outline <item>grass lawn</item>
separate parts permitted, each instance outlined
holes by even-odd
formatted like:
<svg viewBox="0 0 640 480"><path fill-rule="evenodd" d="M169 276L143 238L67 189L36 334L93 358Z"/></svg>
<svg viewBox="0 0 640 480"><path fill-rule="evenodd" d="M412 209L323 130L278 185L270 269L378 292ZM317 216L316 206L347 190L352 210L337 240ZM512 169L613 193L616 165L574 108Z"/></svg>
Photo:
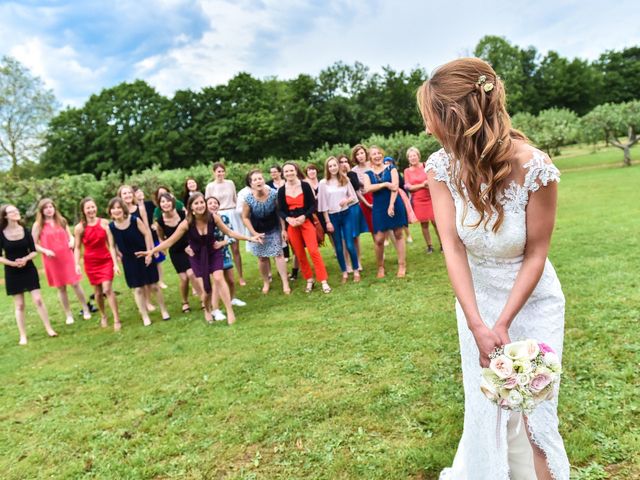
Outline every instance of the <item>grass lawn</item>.
<svg viewBox="0 0 640 480"><path fill-rule="evenodd" d="M417 228L412 228L415 243L409 245L408 278L376 280L371 240L363 235L364 271L361 284L339 285L337 263L326 246L323 251L334 289L331 295L302 293L303 281L296 281L291 299L281 294L276 281L269 296L262 296L254 258L244 255L249 284L237 293L249 306L237 310L238 324L206 326L193 298L194 313L182 315L172 266L165 264L170 290L164 290L174 319L163 323L156 313L153 326L144 328L122 277L116 282L124 325L120 334L99 328L97 318L67 326L53 289L42 289L60 338L48 339L29 301L28 311L29 346L19 347L11 299L0 295L0 470L2 479L64 478L313 479L433 479L453 458L462 427L463 402L453 296L440 253L426 256ZM567 153L556 162L565 172L560 187L559 215L550 255L562 283L567 300L564 375L560 401L561 429L573 467L573 479L640 479L640 449L638 393L640 288L640 165L622 169L622 151L611 149L578 156ZM393 274L393 249L388 250L388 270ZM612 168L581 167L614 163Z"/></svg>

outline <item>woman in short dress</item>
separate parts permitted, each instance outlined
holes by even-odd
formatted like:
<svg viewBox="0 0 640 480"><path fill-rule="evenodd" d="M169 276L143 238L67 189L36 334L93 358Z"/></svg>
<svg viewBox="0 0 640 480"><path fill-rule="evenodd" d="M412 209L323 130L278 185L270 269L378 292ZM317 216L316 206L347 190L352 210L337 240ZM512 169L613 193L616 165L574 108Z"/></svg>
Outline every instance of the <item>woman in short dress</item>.
<svg viewBox="0 0 640 480"><path fill-rule="evenodd" d="M274 258L282 283L283 292L288 295L291 291L287 274L287 268L282 249L283 236L277 210L277 192L265 184L261 170L255 169L249 172L246 177L246 183L252 189L246 197L243 212L243 222L251 235L264 234L263 244L251 244L251 251L259 260L259 268L263 281L262 294L268 293L270 288L270 258Z"/></svg>
<svg viewBox="0 0 640 480"><path fill-rule="evenodd" d="M109 226L114 241L111 247L113 256L117 256L115 251L116 247L122 262L126 282L128 287L133 290L135 301L145 327L151 325L145 292L145 288L155 294L158 302L163 320L169 320L170 316L165 306L164 299L158 284L159 278L157 266L151 262L150 258L137 258L135 252L145 249L152 248L153 242L151 234L144 221L135 215L130 215L127 206L120 197L114 197L108 204L107 211L112 219Z"/></svg>
<svg viewBox="0 0 640 480"><path fill-rule="evenodd" d="M385 232L392 229L395 240L394 244L397 251L398 261L397 277L402 278L406 276L406 253L403 229L408 225L407 214L403 202L398 194L399 184L399 178L397 170L393 164L387 165L383 164L384 152L380 147L370 146L369 155L371 159L371 169L365 172L364 181L364 191L373 193L372 223L376 258L378 267L377 278L385 277L384 256L384 248Z"/></svg>
<svg viewBox="0 0 640 480"><path fill-rule="evenodd" d="M16 322L19 330L19 345L27 345L27 337L25 321L25 308L24 293L29 292L49 337L56 337L57 334L51 325L46 307L41 296L38 272L32 260L38 254L30 231L22 225L20 211L13 205L3 205L0 209L0 263L4 264L4 272L5 286L7 295L12 296L14 301Z"/></svg>
<svg viewBox="0 0 640 480"><path fill-rule="evenodd" d="M43 264L49 286L53 287L58 289L58 295L66 317L66 324L73 324L74 320L67 292L67 285L72 287L82 307L83 318L87 320L91 318L90 309L87 302L86 296L80 284L81 275L77 273L73 252L74 238L70 231L67 221L59 212L53 200L44 198L38 203L35 222L32 229L32 233L37 250L43 254Z"/></svg>
<svg viewBox="0 0 640 480"><path fill-rule="evenodd" d="M204 195L198 192L190 197L187 207L187 218L181 222L171 236L152 249L136 253L140 256L152 256L158 251L169 248L186 235L193 254L190 258L191 267L200 285L202 302L204 306L204 316L207 323L212 323L211 307L212 279L219 291L227 312L227 323L230 325L236 322L228 286L224 278L223 267L223 254L221 246L216 246L215 235L216 226L224 233L236 239L255 242L261 242L261 236L248 237L237 233L227 228L224 223L218 215L213 215L208 211Z"/></svg>
<svg viewBox="0 0 640 480"><path fill-rule="evenodd" d="M94 288L95 300L101 316L100 324L105 329L108 325L108 320L105 308L104 297L106 297L114 317L114 331L120 331L121 325L117 301L113 287L114 274L120 273L113 247L113 239L108 225L108 221L97 216L97 205L91 197L86 197L80 203L81 221L74 228L74 236L75 240L74 255L77 273L80 273L80 259L83 250L84 269L90 283Z"/></svg>
<svg viewBox="0 0 640 480"><path fill-rule="evenodd" d="M428 188L427 174L421 161L420 151L415 147L410 147L407 151L407 156L410 166L404 170L405 187L411 194L411 203L416 216L421 225L423 236L427 245L427 254L433 253L433 245L429 229L429 223L432 223L436 234L438 235L429 187Z"/></svg>
<svg viewBox="0 0 640 480"><path fill-rule="evenodd" d="M235 239L224 234L220 229L216 227L214 237L216 244L216 248L222 248L223 254L223 268L225 280L228 286L231 298L231 303L233 306L242 307L246 306L246 302L236 297L236 289L233 270L234 265L232 255L230 251L230 245L235 244ZM216 197L210 197L206 199L208 211L213 215L219 215L224 224L231 230L233 229L229 217L225 214L219 214L219 209L220 203ZM219 321L225 320L226 316L219 307L220 303L220 295L215 286L212 290L212 313L214 320ZM251 241L247 244L251 245Z"/></svg>
<svg viewBox="0 0 640 480"><path fill-rule="evenodd" d="M189 260L189 257L185 250L188 246L188 238L184 236L168 249L171 262L179 277L179 287L182 303L182 312L186 313L190 311L190 307L188 298L189 294L189 283L190 281L197 295L200 296L199 288ZM161 215L156 221L156 227L159 239L164 240L172 235L178 226L186 217L184 210L176 210L176 198L166 192L160 195L158 203L161 210Z"/></svg>
<svg viewBox="0 0 640 480"><path fill-rule="evenodd" d="M372 212L373 194L370 192L365 192L364 188L366 172L371 169L371 164L368 151L365 146L361 144L357 144L352 148L351 155L351 163L353 166L351 170L357 174L361 187L359 193L360 207L361 209L370 233L374 235L372 219Z"/></svg>

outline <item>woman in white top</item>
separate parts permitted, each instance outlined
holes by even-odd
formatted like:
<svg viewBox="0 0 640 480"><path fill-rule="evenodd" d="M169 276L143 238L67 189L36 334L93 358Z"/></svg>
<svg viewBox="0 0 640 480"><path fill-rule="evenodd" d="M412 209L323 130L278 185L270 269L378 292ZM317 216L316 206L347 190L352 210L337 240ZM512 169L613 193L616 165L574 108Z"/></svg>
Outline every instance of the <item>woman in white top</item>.
<svg viewBox="0 0 640 480"><path fill-rule="evenodd" d="M354 282L360 282L358 255L354 243L353 226L350 220L349 207L358 201L356 193L347 176L341 171L336 157L332 156L325 161L325 177L319 182L318 191L318 210L324 217L328 233L333 233L334 241L334 246L339 264L342 272L342 282L344 283L348 280L348 276L343 247L344 240L352 263Z"/></svg>
<svg viewBox="0 0 640 480"><path fill-rule="evenodd" d="M216 197L220 203L219 214L225 214L231 223L231 229L237 232L244 232L244 225L239 214L236 209L237 197L235 184L230 180L225 179L226 168L222 163L218 162L213 165L213 171L216 178L206 186L205 193L205 198ZM235 242L230 245L235 266L239 277L238 281L241 286L245 286L246 283L243 277L242 262L239 247L239 242Z"/></svg>

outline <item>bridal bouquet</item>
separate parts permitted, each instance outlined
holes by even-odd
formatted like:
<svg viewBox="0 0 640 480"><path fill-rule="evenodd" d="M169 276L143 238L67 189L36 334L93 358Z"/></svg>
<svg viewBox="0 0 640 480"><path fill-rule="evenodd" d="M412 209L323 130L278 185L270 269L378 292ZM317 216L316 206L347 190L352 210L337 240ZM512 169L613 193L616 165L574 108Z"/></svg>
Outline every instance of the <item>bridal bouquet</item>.
<svg viewBox="0 0 640 480"><path fill-rule="evenodd" d="M556 391L555 387L559 383L561 371L561 365L558 357L551 347L531 339L513 342L495 350L490 356L491 360L489 368L483 368L480 388L485 396L503 409L519 411L529 413L542 401L552 399Z"/></svg>

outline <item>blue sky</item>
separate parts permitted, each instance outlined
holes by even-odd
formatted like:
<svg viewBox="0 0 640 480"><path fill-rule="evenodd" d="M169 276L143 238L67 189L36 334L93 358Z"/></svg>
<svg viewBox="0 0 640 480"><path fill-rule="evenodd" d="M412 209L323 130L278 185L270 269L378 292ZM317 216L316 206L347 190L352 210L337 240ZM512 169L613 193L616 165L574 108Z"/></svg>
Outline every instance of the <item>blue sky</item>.
<svg viewBox="0 0 640 480"><path fill-rule="evenodd" d="M336 61L352 63L358 60L377 72L386 64L399 71L421 66L429 71L448 60L471 53L478 40L486 34L500 35L523 48L533 44L542 54L554 49L564 56L594 59L605 50L640 45L640 13L636 1L624 0L608 2L585 0L494 1L490 0L436 1L426 0L238 0L34 1L0 1L0 55L12 55L43 79L63 104L81 105L91 94L124 81L142 78L169 97L175 90L223 83L242 70L261 78L268 76L291 78L301 73L315 74Z"/></svg>

